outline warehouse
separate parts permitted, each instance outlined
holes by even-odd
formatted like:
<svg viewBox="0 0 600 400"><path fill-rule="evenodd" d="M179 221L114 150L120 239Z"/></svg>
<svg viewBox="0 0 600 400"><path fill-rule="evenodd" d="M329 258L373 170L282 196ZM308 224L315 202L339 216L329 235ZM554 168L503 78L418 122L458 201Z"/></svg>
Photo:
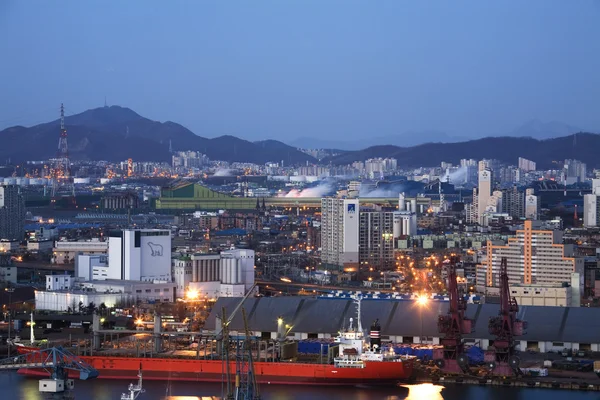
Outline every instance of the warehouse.
<svg viewBox="0 0 600 400"><path fill-rule="evenodd" d="M302 339L333 338L343 327L348 325L349 318L356 318L356 306L351 299L298 297L264 297L247 299L244 305L248 315L249 328L255 335L276 337L277 322L280 317L284 324L289 325L289 338ZM600 351L600 309L595 308L575 307L521 306L517 317L528 322L528 328L525 335L517 338L520 350L533 350L542 352L557 351L565 349L579 350ZM431 301L421 307L417 302L391 299L363 299L362 304L362 324L366 330L375 319L380 321L382 339L400 343L420 343L439 344L439 335L437 327L438 315L447 313L448 303L444 301ZM494 337L488 333L488 322L491 317L497 315L500 306L496 304L469 304L465 315L474 320L474 332L465 336L465 343L475 344L485 349L493 342ZM215 319L224 306L229 316L242 299L238 298L220 298L213 308L205 327L210 330L215 328ZM242 313L237 313L229 326L232 331L243 331Z"/></svg>

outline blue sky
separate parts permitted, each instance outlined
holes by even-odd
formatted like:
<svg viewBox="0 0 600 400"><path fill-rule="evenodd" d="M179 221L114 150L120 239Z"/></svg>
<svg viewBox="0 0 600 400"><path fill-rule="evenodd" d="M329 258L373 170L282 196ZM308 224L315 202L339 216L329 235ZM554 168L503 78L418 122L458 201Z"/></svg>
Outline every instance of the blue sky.
<svg viewBox="0 0 600 400"><path fill-rule="evenodd" d="M109 104L126 106L151 119L177 121L203 137L231 134L248 139L277 138L288 141L300 137L328 137L335 140L394 135L431 130L471 137L503 134L532 119L566 122L584 129L600 130L600 2L591 0L436 1L366 0L153 1L149 0L105 1L39 1L1 0L0 13L0 128L17 124L30 125L55 118L61 101L70 114L103 105L105 96Z"/></svg>

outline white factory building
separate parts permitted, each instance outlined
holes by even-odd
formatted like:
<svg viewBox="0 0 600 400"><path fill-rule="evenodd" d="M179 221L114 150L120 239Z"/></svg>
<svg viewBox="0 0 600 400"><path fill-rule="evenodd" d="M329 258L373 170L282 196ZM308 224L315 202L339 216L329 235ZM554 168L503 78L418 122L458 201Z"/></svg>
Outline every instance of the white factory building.
<svg viewBox="0 0 600 400"><path fill-rule="evenodd" d="M175 283L172 283L171 268L171 236L169 230L148 229L134 230L129 229L110 233L108 244L108 256L101 254L78 254L75 260L75 277L53 275L47 277L46 291L35 291L36 309L66 311L81 302L87 306L91 301L98 306L103 303L109 307L119 304L132 304L138 301L157 302L170 302L175 300Z"/></svg>
<svg viewBox="0 0 600 400"><path fill-rule="evenodd" d="M114 280L94 281L80 281L67 275L48 275L46 279L46 291L35 291L35 302L37 310L67 311L71 309L77 310L81 302L85 307L92 303L98 306L102 304L109 307L132 305L139 301L153 303L174 301L175 283L155 283Z"/></svg>
<svg viewBox="0 0 600 400"><path fill-rule="evenodd" d="M237 249L223 252L219 254L197 254L187 258L183 258L175 261L173 269L173 274L177 297L181 298L185 297L187 291L192 291L202 297L207 297L211 298L244 296L254 283L254 261L255 255L253 250Z"/></svg>
<svg viewBox="0 0 600 400"><path fill-rule="evenodd" d="M107 279L115 279L141 281L151 281L158 280L171 282L171 234L169 230L150 229L124 230L111 232L109 236L108 265Z"/></svg>

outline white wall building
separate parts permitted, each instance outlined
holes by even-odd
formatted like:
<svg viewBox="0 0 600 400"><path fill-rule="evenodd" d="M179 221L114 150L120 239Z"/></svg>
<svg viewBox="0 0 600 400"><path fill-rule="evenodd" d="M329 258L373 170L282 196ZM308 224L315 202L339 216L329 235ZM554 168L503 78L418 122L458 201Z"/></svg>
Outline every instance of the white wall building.
<svg viewBox="0 0 600 400"><path fill-rule="evenodd" d="M54 263L59 264L69 263L73 262L78 254L102 254L106 255L108 251L108 242L97 239L93 239L88 241L57 241L54 243L53 256Z"/></svg>
<svg viewBox="0 0 600 400"><path fill-rule="evenodd" d="M342 267L346 265L351 265L358 266L359 260L359 199L346 199L332 198L328 197L321 200L322 204L321 210L322 214L321 219L321 241L322 247L321 258L323 263L328 265Z"/></svg>
<svg viewBox="0 0 600 400"><path fill-rule="evenodd" d="M525 218L533 220L537 220L538 216L539 205L539 201L538 196L534 195L534 189L528 188L525 193Z"/></svg>
<svg viewBox="0 0 600 400"><path fill-rule="evenodd" d="M111 232L109 239L109 248L108 252L109 258L108 279L117 279L139 281L151 281L156 280L171 281L171 234L170 230L148 229L134 230L129 229L120 231Z"/></svg>
<svg viewBox="0 0 600 400"><path fill-rule="evenodd" d="M196 254L187 259L176 260L173 269L173 275L178 297L184 298L187 290L193 290L201 297L211 298L244 296L254 283L254 250L236 249L216 254Z"/></svg>
<svg viewBox="0 0 600 400"><path fill-rule="evenodd" d="M108 307L114 307L118 305L134 304L139 301L152 303L165 302L173 302L175 298L175 283L158 283L111 280L76 283L71 281L72 287L67 289L60 289L58 281L55 289L35 292L36 310L65 311L78 308L80 302L87 307L92 301L97 307L103 303ZM65 276L59 275L46 277L54 279ZM51 285L55 285L54 280ZM47 279L47 288L49 283Z"/></svg>
<svg viewBox="0 0 600 400"><path fill-rule="evenodd" d="M65 290L69 290L72 286L73 282L73 278L69 275L46 275L46 290L50 291Z"/></svg>
<svg viewBox="0 0 600 400"><path fill-rule="evenodd" d="M108 259L107 255L81 254L75 258L75 276L86 281L95 280L104 280L109 279L108 274Z"/></svg>

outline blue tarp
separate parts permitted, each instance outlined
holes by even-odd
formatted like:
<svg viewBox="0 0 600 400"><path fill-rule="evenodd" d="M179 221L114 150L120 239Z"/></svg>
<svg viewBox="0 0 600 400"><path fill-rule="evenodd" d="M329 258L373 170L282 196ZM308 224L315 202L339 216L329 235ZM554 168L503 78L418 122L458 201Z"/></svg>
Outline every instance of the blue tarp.
<svg viewBox="0 0 600 400"><path fill-rule="evenodd" d="M213 232L213 236L236 236L234 235L242 236L247 234L246 230L245 230L238 228L235 228L226 230L219 231Z"/></svg>
<svg viewBox="0 0 600 400"><path fill-rule="evenodd" d="M299 341L298 344L298 353L309 354L319 354L321 350L321 344L323 347L323 354L327 354L329 347L330 343L326 343L317 341Z"/></svg>
<svg viewBox="0 0 600 400"><path fill-rule="evenodd" d="M398 355L410 355L415 356L419 359L424 360L429 360L433 359L433 349L427 348L415 348L407 346L398 346L394 348L394 353Z"/></svg>
<svg viewBox="0 0 600 400"><path fill-rule="evenodd" d="M480 364L484 362L484 351L479 347L475 346L471 346L467 351L467 355L469 359L469 363L473 365L476 364Z"/></svg>

